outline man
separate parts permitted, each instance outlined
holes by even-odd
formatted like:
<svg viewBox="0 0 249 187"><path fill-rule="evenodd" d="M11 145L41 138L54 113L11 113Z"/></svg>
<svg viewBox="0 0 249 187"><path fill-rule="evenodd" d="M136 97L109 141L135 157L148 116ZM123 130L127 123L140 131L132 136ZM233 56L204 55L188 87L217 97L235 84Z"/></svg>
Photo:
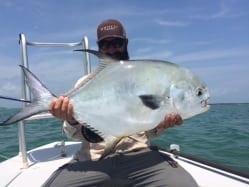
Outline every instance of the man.
<svg viewBox="0 0 249 187"><path fill-rule="evenodd" d="M52 114L58 118L65 120L63 126L66 133L71 138L82 141L81 149L75 154L74 159L71 163L67 164L58 170L47 182L44 186L180 186L196 186L195 182L189 174L182 168L173 164L171 159L162 155L157 150L151 150L148 146L148 138L158 135L166 128L181 124L182 120L180 116L176 114L170 114L165 116L157 127L147 132L142 132L123 139L117 145L114 153L109 155L102 160L98 160L103 152L105 147L105 143L102 138L76 121L73 117L73 107L70 103L67 97L61 96L50 103L49 109ZM100 52L109 56L117 60L129 60L128 49L127 51L128 41L124 27L118 20L110 19L102 22L97 29L97 42ZM76 87L87 77L84 77L76 83Z"/></svg>

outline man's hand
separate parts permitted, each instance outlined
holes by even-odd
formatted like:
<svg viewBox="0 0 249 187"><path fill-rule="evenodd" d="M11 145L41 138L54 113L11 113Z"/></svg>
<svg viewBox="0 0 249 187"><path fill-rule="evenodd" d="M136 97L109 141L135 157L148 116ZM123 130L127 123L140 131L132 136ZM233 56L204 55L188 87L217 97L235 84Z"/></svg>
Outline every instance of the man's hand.
<svg viewBox="0 0 249 187"><path fill-rule="evenodd" d="M62 96L59 97L54 99L49 105L49 112L54 116L60 119L68 121L68 122L73 121L73 108L72 104L70 104L68 97Z"/></svg>
<svg viewBox="0 0 249 187"><path fill-rule="evenodd" d="M158 124L157 128L162 129L163 129L175 126L176 125L181 125L183 121L182 120L181 116L177 114L172 113L167 115L166 115L164 119Z"/></svg>

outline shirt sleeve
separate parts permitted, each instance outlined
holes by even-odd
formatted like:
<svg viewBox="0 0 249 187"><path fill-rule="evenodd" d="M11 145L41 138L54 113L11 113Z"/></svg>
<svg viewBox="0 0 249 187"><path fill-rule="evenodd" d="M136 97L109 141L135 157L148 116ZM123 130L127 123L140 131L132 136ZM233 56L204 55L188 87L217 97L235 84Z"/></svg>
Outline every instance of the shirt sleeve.
<svg viewBox="0 0 249 187"><path fill-rule="evenodd" d="M63 127L64 131L69 139L70 137L71 139L80 141L85 140L81 132L82 125L80 124L75 125L73 126L71 125L66 121L63 122Z"/></svg>
<svg viewBox="0 0 249 187"><path fill-rule="evenodd" d="M148 138L152 138L155 137L160 136L165 129L161 128L159 128L155 127L154 129L147 131L146 132L146 136L147 134Z"/></svg>

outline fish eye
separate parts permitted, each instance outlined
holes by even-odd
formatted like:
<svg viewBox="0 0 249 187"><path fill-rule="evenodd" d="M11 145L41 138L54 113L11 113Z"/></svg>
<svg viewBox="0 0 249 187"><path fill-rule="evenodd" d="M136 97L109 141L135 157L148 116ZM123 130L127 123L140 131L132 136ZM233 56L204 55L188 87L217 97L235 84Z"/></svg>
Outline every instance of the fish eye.
<svg viewBox="0 0 249 187"><path fill-rule="evenodd" d="M197 91L197 96L199 97L203 95L203 90L200 88L198 88Z"/></svg>

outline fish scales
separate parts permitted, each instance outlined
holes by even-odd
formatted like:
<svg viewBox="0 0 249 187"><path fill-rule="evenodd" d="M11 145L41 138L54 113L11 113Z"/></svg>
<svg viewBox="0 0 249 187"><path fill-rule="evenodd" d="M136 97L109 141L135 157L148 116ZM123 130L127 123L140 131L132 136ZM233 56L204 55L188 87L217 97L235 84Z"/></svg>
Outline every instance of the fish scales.
<svg viewBox="0 0 249 187"><path fill-rule="evenodd" d="M170 86L171 76L164 75L161 72L165 70L161 67L167 66L165 62L131 61L127 61L122 63L114 63L108 66L92 79L88 84L76 91L79 93L74 93L70 100L74 106L75 116L77 120L86 122L93 127L106 135L110 134L114 136L120 137L129 135L146 130L152 129L161 120L166 113L164 110L161 114L158 109L154 111L144 105L138 95L162 95L168 90L164 90ZM171 105L167 105L168 112L172 111ZM83 116L80 111L85 111ZM164 69L170 72L168 68ZM158 79L164 80L159 82ZM109 128L106 128L107 124Z"/></svg>

